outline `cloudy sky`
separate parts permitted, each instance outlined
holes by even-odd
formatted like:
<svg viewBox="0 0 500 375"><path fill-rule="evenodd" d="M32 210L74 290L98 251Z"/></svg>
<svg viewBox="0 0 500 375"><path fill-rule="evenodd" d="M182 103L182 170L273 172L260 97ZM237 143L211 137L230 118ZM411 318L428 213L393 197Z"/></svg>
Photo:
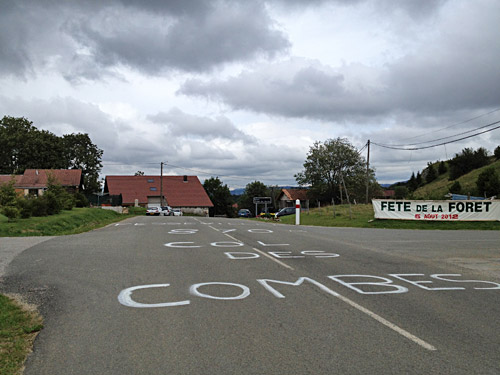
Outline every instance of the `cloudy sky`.
<svg viewBox="0 0 500 375"><path fill-rule="evenodd" d="M95 144L103 150L103 175L136 173L159 174L161 161L166 162L164 174L198 174L201 180L213 174L231 187L241 187L254 180L277 185L295 184L294 174L300 172L310 146L315 142L343 136L361 150L369 138L374 143L419 148L468 136L495 126L482 127L500 121L500 23L500 2L496 0L256 0L110 0L104 1L2 0L0 7L0 115L27 117L37 127L59 135L77 132L88 133ZM411 151L388 149L372 144L370 158L380 183L404 180L431 161L448 159L466 147L486 147L491 153L500 143L500 128L459 142Z"/></svg>

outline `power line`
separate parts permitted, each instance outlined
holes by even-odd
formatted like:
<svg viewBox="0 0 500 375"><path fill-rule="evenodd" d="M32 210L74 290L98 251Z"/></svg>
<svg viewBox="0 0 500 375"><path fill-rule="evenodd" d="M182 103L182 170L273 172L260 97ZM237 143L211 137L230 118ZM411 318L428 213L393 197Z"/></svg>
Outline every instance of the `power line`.
<svg viewBox="0 0 500 375"><path fill-rule="evenodd" d="M450 136L435 139L431 141L420 142L416 143L407 144L391 145L382 145L378 144L379 146L396 147L401 147L414 146L427 143L432 143L438 141L456 137L462 135L474 132L475 131L489 127L496 124L500 122L500 121L498 121L493 123L489 124L467 131Z"/></svg>
<svg viewBox="0 0 500 375"><path fill-rule="evenodd" d="M404 138L403 140L409 140L422 137L431 134L439 132L456 126L461 125L480 118L486 116L495 112L500 111L500 108L496 108L496 109L469 119L450 125L443 128L442 128L419 135L408 138Z"/></svg>
<svg viewBox="0 0 500 375"><path fill-rule="evenodd" d="M380 147L397 150L405 150L410 151L426 149L440 146L448 144L453 143L466 139L470 138L489 132L500 128L500 126L496 126L496 127L479 132L474 134L449 141L427 146L417 147L407 148L409 147L399 147L387 145L379 144L371 141L371 143ZM497 121L482 127L481 128L498 124L500 121ZM457 134L456 136L461 134ZM451 137L446 137L449 138Z"/></svg>

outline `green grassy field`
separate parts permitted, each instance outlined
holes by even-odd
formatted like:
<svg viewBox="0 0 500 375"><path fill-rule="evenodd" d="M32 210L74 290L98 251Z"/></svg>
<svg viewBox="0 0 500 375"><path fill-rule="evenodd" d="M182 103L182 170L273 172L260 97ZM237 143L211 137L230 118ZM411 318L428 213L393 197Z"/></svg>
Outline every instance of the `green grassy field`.
<svg viewBox="0 0 500 375"><path fill-rule="evenodd" d="M357 205L351 205L351 216L349 213L349 205L335 205L335 218L334 215L334 207L330 206L319 209L310 209L310 213L302 212L301 217L301 225L336 227L384 228L387 229L410 229L451 230L500 230L500 222L446 222L424 221L402 220L374 220L374 213L372 205L359 204ZM286 224L295 224L295 215L285 216L280 218L280 222Z"/></svg>
<svg viewBox="0 0 500 375"><path fill-rule="evenodd" d="M129 216L143 213L141 210L137 211L133 211L128 215L121 215L113 211L96 208L75 208L70 211L64 211L57 215L42 217L34 217L27 219L19 219L13 222L7 222L7 220L0 218L0 237L37 236L49 236L75 234L89 231L124 219Z"/></svg>
<svg viewBox="0 0 500 375"><path fill-rule="evenodd" d="M31 350L33 341L37 334L42 328L42 319L34 309L4 295L0 295L0 374L16 375L21 374L26 357Z"/></svg>

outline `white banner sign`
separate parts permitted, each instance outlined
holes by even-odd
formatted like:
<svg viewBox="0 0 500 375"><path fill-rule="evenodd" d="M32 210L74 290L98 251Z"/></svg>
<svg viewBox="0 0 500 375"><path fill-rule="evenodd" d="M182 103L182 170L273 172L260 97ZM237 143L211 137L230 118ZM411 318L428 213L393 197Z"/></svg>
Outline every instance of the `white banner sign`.
<svg viewBox="0 0 500 375"><path fill-rule="evenodd" d="M500 221L500 201L482 200L428 201L384 200L372 200L376 220L377 219L423 220L438 221Z"/></svg>

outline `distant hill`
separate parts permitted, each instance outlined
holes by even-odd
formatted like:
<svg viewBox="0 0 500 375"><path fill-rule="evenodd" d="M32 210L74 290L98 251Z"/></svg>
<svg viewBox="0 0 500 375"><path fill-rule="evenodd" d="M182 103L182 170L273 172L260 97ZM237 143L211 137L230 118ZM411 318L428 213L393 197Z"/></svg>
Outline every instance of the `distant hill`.
<svg viewBox="0 0 500 375"><path fill-rule="evenodd" d="M245 190L245 188L237 188L239 189L234 189L230 190L232 196L238 196L244 194ZM283 189L299 188L298 186L278 186L277 189Z"/></svg>

